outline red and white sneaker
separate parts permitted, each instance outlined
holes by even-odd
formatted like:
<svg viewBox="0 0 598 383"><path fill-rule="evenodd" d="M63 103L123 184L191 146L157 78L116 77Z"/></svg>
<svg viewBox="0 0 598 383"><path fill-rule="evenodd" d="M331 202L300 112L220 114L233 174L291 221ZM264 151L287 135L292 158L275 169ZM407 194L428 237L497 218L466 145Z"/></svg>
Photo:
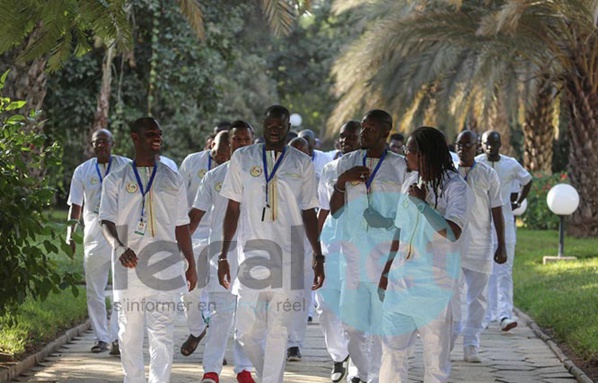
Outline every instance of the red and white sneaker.
<svg viewBox="0 0 598 383"><path fill-rule="evenodd" d="M214 372L207 372L209 373L205 373L202 378L201 383L219 383L219 375Z"/></svg>
<svg viewBox="0 0 598 383"><path fill-rule="evenodd" d="M237 379L238 383L255 383L255 381L252 377L251 372L247 371L248 370L244 370L237 374Z"/></svg>

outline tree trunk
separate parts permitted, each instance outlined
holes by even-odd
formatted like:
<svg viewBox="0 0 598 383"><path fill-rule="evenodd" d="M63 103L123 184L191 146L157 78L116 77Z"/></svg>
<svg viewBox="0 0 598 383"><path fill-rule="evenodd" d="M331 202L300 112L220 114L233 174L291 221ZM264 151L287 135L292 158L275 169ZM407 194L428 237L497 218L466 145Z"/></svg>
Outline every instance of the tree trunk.
<svg viewBox="0 0 598 383"><path fill-rule="evenodd" d="M100 91L97 100L97 105L93 123L90 128L89 139L91 139L91 137L96 130L103 129L107 129L109 124L109 115L111 91L112 71L112 65L115 55L115 49L113 44L108 44L105 51L105 54L102 65L102 81ZM86 145L86 155L89 157L93 156L90 145Z"/></svg>
<svg viewBox="0 0 598 383"><path fill-rule="evenodd" d="M553 149L553 145L555 138L556 129L553 118L554 108L554 90L551 85L543 81L538 87L536 98L533 104L525 113L525 122L523 126L524 144L524 167L532 172L551 172L552 167Z"/></svg>
<svg viewBox="0 0 598 383"><path fill-rule="evenodd" d="M29 116L32 111L41 111L47 91L47 78L45 70L47 58L44 56L27 63L18 61L14 58L3 92L4 96L8 97L14 100L27 101L26 105L18 113ZM39 38L41 22L25 40L20 49L16 51L15 56ZM35 130L39 132L43 131L43 124L30 123L25 128L29 130ZM40 113L36 122L44 121Z"/></svg>
<svg viewBox="0 0 598 383"><path fill-rule="evenodd" d="M598 124L596 112L598 108L598 95L595 91L590 81L591 76L578 69L576 75L569 78L566 84L567 98L570 114L570 122L568 134L570 144L569 159L569 173L571 184L577 189L580 199L579 207L570 219L569 232L574 236L593 237L598 236L598 152L596 146L598 142Z"/></svg>

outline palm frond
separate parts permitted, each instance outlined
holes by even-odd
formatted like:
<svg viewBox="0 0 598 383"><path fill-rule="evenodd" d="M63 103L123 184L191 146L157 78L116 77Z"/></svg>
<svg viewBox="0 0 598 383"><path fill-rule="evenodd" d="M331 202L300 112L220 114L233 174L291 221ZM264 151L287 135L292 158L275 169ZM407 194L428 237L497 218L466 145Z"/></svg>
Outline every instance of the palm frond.
<svg viewBox="0 0 598 383"><path fill-rule="evenodd" d="M200 4L198 0L176 0L178 1L181 12L185 17L188 20L189 24L199 39L203 40L205 37L205 33L203 19L203 13L201 9Z"/></svg>
<svg viewBox="0 0 598 383"><path fill-rule="evenodd" d="M284 0L261 0L261 4L262 10L275 36L279 36L288 35L292 29L295 18L295 12L292 4Z"/></svg>

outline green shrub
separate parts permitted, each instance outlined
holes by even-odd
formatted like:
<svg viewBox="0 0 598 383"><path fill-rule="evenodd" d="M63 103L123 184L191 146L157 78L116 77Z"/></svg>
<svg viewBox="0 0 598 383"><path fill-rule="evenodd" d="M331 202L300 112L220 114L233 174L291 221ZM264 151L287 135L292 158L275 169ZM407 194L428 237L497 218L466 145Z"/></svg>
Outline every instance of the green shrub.
<svg viewBox="0 0 598 383"><path fill-rule="evenodd" d="M521 218L526 228L537 230L556 230L559 226L559 220L557 216L549 210L546 199L549 191L554 185L560 183L569 183L565 172L552 174L544 172L538 172L533 174L533 181L531 190L527 197L528 206Z"/></svg>
<svg viewBox="0 0 598 383"><path fill-rule="evenodd" d="M44 300L50 292L57 292L70 286L75 296L79 291L73 286L77 276L70 272L61 273L56 270L56 256L70 255L71 251L63 239L58 241L63 251L50 239L56 239L65 226L50 222L42 212L49 206L55 192L54 188L50 187L48 180L41 175L47 166L58 166L60 148L57 143L48 144L44 135L37 132L35 115L25 117L17 112L25 105L25 101L13 101L5 97L0 97L0 196L0 247L2 254L0 261L0 315L11 312L29 296L35 299ZM8 71L0 79L0 91L2 90Z"/></svg>

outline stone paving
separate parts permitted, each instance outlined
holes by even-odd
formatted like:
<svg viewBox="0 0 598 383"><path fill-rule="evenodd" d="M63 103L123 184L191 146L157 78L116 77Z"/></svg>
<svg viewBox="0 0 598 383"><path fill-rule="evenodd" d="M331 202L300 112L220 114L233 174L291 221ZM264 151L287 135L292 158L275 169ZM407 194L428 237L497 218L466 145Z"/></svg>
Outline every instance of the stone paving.
<svg viewBox="0 0 598 383"><path fill-rule="evenodd" d="M495 323L483 334L481 356L484 361L480 364L470 364L463 361L462 346L459 340L452 355L453 367L450 381L479 383L492 382L515 383L571 383L577 381L565 368L545 343L536 337L529 327L520 322L518 327L507 333L501 333ZM111 356L107 353L93 354L89 352L93 342L93 335L90 330L85 335L62 347L44 362L27 373L12 381L17 382L60 382L77 383L122 382L122 371L118 357ZM331 363L325 347L320 329L316 322L308 326L302 362L287 362L284 381L294 383L329 382ZM179 353L180 344L186 339L187 334L184 316L180 314L176 319L174 366L172 372L171 383L198 383L202 375L201 360L205 339L194 354L186 358ZM423 376L422 347L418 344L414 356L411 360L410 382L422 382ZM230 365L224 367L221 377L222 383L232 383L237 381ZM232 363L232 354L229 347L226 357ZM146 364L149 359L146 343Z"/></svg>

